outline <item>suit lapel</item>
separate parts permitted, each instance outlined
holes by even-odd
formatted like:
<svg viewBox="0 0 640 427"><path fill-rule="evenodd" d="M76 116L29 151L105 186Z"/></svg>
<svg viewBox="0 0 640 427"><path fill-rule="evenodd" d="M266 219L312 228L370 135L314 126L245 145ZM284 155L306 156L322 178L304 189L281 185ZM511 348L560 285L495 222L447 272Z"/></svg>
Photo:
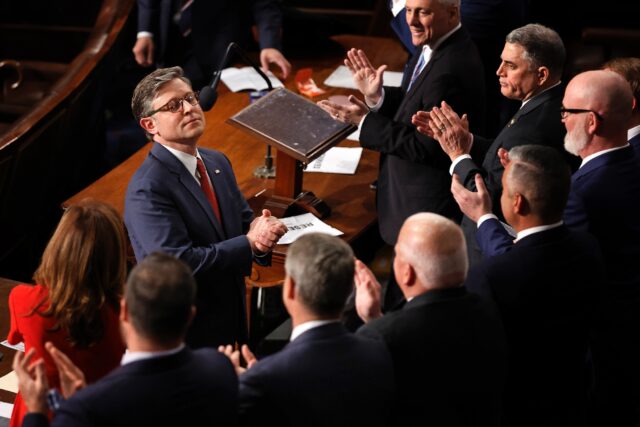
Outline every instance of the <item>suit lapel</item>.
<svg viewBox="0 0 640 427"><path fill-rule="evenodd" d="M176 177L180 185L186 189L202 210L221 239L225 240L225 234L222 226L218 221L214 214L210 204L201 188L194 178L179 160L168 150L158 143L154 143L151 153ZM214 181L213 176L211 180Z"/></svg>
<svg viewBox="0 0 640 427"><path fill-rule="evenodd" d="M607 165L617 163L631 156L634 156L633 149L631 146L627 146L627 147L601 155L591 160L585 165L581 167L573 174L572 181L575 181L582 177L599 168Z"/></svg>

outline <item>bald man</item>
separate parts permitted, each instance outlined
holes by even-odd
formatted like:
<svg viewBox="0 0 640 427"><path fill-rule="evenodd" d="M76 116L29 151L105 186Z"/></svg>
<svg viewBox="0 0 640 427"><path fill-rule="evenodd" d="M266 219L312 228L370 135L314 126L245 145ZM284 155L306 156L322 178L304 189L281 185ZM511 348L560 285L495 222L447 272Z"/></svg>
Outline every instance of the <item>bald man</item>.
<svg viewBox="0 0 640 427"><path fill-rule="evenodd" d="M596 378L595 388L599 422L611 425L635 425L640 422L640 313L640 269L637 264L640 259L640 165L626 137L632 116L633 96L628 81L613 71L598 70L579 74L568 84L563 101L562 119L567 129L565 144L566 150L582 158L582 164L572 178L572 187L564 217L567 227L592 232L599 242L604 256L606 271L606 284L601 288L592 347Z"/></svg>
<svg viewBox="0 0 640 427"><path fill-rule="evenodd" d="M467 274L466 244L460 227L450 220L434 213L418 213L408 218L401 228L395 248L394 273L398 284L408 302L401 309L380 317L379 286L371 271L358 261L356 265L356 303L359 314L366 323L357 333L384 339L393 358L400 404L393 425L418 425L463 426L468 424L488 426L499 425L501 396L506 366L506 356L504 332L497 312L493 305L466 291L462 284Z"/></svg>
<svg viewBox="0 0 640 427"><path fill-rule="evenodd" d="M571 187L563 219L569 229L589 232L596 237L604 258L605 279L598 291L591 345L595 372L594 425L633 425L640 422L640 308L640 270L637 266L640 255L640 164L627 140L627 130L631 121L633 98L629 83L617 73L606 69L579 73L568 85L564 95L561 116L567 131L564 144L566 150L582 159L580 167L572 176ZM469 192L461 188L455 198L464 213L479 223L478 242L486 257L502 253L513 248L513 242L502 227L482 223L477 201L481 194Z"/></svg>

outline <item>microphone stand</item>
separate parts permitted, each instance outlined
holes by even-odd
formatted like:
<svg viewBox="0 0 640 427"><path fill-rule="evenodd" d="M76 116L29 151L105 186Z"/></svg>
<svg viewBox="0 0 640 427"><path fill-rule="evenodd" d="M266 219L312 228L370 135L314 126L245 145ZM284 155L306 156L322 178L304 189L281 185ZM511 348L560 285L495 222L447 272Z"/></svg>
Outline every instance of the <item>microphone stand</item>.
<svg viewBox="0 0 640 427"><path fill-rule="evenodd" d="M201 101L200 103L203 110L208 112L213 106L217 99L217 89L222 71L226 65L232 48L241 57L243 61L251 66L264 80L267 84L268 92L272 91L273 87L271 81L266 75L245 53L235 42L231 42L228 46L219 66L218 71L214 72L214 76L211 84L202 88L200 96ZM273 158L271 152L271 146L267 144L265 160L264 164L255 168L253 175L259 178L275 178L275 168L273 165Z"/></svg>

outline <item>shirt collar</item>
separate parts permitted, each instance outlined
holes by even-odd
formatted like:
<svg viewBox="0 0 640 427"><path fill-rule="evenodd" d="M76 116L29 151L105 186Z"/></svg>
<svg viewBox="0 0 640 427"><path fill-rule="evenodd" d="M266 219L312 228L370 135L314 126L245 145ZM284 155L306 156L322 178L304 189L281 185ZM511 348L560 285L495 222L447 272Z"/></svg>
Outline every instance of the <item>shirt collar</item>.
<svg viewBox="0 0 640 427"><path fill-rule="evenodd" d="M458 23L454 28L445 34L441 37L431 46L430 47L432 51L434 51L447 39L455 32L459 29L461 28L461 23Z"/></svg>
<svg viewBox="0 0 640 427"><path fill-rule="evenodd" d="M602 150L588 156L583 159L581 164L580 167L581 168L590 161L604 154L629 147L631 145L628 143L620 147L616 147L609 149Z"/></svg>
<svg viewBox="0 0 640 427"><path fill-rule="evenodd" d="M628 129L627 134L628 140L629 140L636 136L640 134L640 125L638 125Z"/></svg>
<svg viewBox="0 0 640 427"><path fill-rule="evenodd" d="M517 233L517 237L514 241L515 244L520 240L528 236L544 231L559 227L563 224L562 220L555 223L546 225L532 227L521 231Z"/></svg>
<svg viewBox="0 0 640 427"><path fill-rule="evenodd" d="M177 353L181 351L185 348L185 344L183 343L176 348L164 351L150 352L145 352L137 351L135 352L127 350L123 356L121 360L121 365L124 365L138 361L151 359L169 356Z"/></svg>
<svg viewBox="0 0 640 427"><path fill-rule="evenodd" d="M171 153L184 165L187 170L194 178L199 184L199 181L196 173L197 169L197 160L198 158L202 159L197 149L196 150L196 156L193 156L187 153L175 149L166 145L162 145Z"/></svg>
<svg viewBox="0 0 640 427"><path fill-rule="evenodd" d="M293 329L291 334L290 341L293 341L305 332L318 327L331 323L338 322L338 319L331 319L329 320L314 320L303 323L297 326Z"/></svg>
<svg viewBox="0 0 640 427"><path fill-rule="evenodd" d="M544 93L561 84L561 81L558 81L558 82L551 86L547 88L528 99L523 101L521 107L519 108L522 108L527 103L537 97Z"/></svg>

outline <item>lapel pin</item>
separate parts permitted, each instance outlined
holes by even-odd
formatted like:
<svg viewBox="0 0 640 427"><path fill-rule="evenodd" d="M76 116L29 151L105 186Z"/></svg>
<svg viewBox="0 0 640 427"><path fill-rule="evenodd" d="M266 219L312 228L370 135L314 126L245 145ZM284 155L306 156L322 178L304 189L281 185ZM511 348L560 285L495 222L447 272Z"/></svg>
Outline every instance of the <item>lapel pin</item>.
<svg viewBox="0 0 640 427"><path fill-rule="evenodd" d="M219 169L215 169L214 173L215 171L215 174L219 174L220 172L220 170Z"/></svg>

